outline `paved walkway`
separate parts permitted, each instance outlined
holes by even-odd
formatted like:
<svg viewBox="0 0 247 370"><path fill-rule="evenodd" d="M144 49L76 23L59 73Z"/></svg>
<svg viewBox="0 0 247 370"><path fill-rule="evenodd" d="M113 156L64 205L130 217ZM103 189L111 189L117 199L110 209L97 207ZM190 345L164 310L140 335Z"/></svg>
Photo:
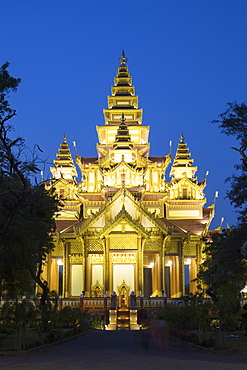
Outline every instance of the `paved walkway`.
<svg viewBox="0 0 247 370"><path fill-rule="evenodd" d="M124 369L128 370L141 369L157 370L161 369L192 370L247 370L247 356L234 354L220 354L199 349L188 344L168 338L162 344L153 342L153 338L149 338L149 344L142 331L94 331L89 334L82 337L71 339L63 343L50 346L21 355L15 356L6 356L0 357L0 370L11 369L84 369Z"/></svg>

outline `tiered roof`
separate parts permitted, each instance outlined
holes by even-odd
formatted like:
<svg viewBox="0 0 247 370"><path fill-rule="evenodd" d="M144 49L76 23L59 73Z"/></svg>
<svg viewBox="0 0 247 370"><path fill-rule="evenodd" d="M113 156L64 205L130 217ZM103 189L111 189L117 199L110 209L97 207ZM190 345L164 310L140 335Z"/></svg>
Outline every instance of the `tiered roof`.
<svg viewBox="0 0 247 370"><path fill-rule="evenodd" d="M57 153L56 156L57 159L54 160L54 163L55 167L51 167L50 169L54 178L57 179L61 177L65 179L72 180L73 178L78 176L77 173L74 163L67 140L66 136L64 135L62 143L61 143Z"/></svg>

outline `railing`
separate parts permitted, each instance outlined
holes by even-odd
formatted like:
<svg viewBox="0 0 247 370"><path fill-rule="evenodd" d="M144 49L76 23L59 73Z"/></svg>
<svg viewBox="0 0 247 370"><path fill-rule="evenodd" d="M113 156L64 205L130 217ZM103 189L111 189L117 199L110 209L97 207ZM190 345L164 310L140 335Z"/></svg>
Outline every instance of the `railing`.
<svg viewBox="0 0 247 370"><path fill-rule="evenodd" d="M60 297L59 301L60 300L62 307L60 308L63 308L67 306L70 306L72 308L79 308L80 306L80 299L75 299L77 298L73 299L61 299Z"/></svg>
<svg viewBox="0 0 247 370"><path fill-rule="evenodd" d="M61 307L70 306L73 308L75 308L83 306L83 310L102 310L104 307L104 297L96 298L84 297L82 298L73 299L71 298L65 298L61 299L61 303L62 303ZM164 297L158 297L144 298L136 297L136 306L138 309L142 306L144 308L156 309L160 309L164 308ZM181 299L177 298L167 298L167 306L175 306L182 305L185 303ZM111 302L111 297L107 297L107 308L109 310ZM143 303L140 303L142 299Z"/></svg>
<svg viewBox="0 0 247 370"><path fill-rule="evenodd" d="M143 306L143 308L154 308L152 309L159 308L164 308L164 305L171 306L175 306L183 304L183 302L181 299L175 298L166 298L166 302L164 297L153 297L147 298L143 297L143 298L138 297L137 296L136 301L137 308L141 308L139 307ZM142 300L143 302L140 301Z"/></svg>
<svg viewBox="0 0 247 370"><path fill-rule="evenodd" d="M84 310L92 310L103 309L104 307L104 298L102 297L96 297L98 298L92 297L94 298L87 297L83 297L83 306ZM108 297L106 298L107 304L107 308L109 308L110 307L111 299L112 298ZM79 302L81 301L82 303L82 298L80 298ZM69 301L69 299L64 299L67 301Z"/></svg>
<svg viewBox="0 0 247 370"><path fill-rule="evenodd" d="M72 308L80 308L91 311L94 310L103 310L104 308L109 309L111 304L111 297L83 297L79 298L59 298L59 309L69 306ZM142 307L149 309L161 309L165 307L165 306L170 307L182 306L185 304L184 301L179 298L167 298L167 303L164 301L165 297L136 297L136 306L138 309ZM34 299L27 299L9 300L1 299L0 304L0 308L6 302L13 304L17 302L21 303L25 301L28 302L32 302L35 306L39 306L40 300L36 298ZM241 298L240 304L241 310L246 303L247 305L247 298ZM50 302L53 302L52 298Z"/></svg>

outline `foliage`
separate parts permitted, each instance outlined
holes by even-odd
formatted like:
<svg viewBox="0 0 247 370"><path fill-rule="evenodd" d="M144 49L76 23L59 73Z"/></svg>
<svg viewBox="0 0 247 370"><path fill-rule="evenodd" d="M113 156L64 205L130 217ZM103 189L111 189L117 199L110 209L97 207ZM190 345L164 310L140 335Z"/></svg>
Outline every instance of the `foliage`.
<svg viewBox="0 0 247 370"><path fill-rule="evenodd" d="M188 329L193 329L196 327L196 323L195 308L191 307L192 306L184 307L180 306L182 307L170 307L166 310L162 310L158 315L157 318L162 319L168 322L173 326L179 329L190 330Z"/></svg>
<svg viewBox="0 0 247 370"><path fill-rule="evenodd" d="M55 198L51 197L44 188L43 184L33 186L31 193L28 195L12 221L9 225L8 229L9 233L3 238L4 250L2 254L5 262L3 270L5 280L8 281L16 277L18 271L18 281L20 276L26 275L23 286L30 280L30 276L37 283L38 283L46 294L44 302L47 297L48 291L47 285L41 282L40 277L43 262L46 258L46 254L52 249L53 245L50 233L55 227L53 216L57 209ZM27 294L26 288L21 294Z"/></svg>
<svg viewBox="0 0 247 370"><path fill-rule="evenodd" d="M12 140L9 136L12 129L9 120L16 115L16 111L10 108L7 98L9 93L16 90L21 80L11 77L7 69L10 64L6 62L0 69L0 165L1 163L0 172L1 210L0 231L0 242L2 237L7 231L8 224L13 218L25 198L25 195L29 193L29 181L28 176L38 170L34 160L30 159L25 152L24 140L20 137L18 137Z"/></svg>
<svg viewBox="0 0 247 370"><path fill-rule="evenodd" d="M102 315L101 315L96 312L92 312L91 314L90 312L90 317L89 321L92 328L97 329L101 329L102 327Z"/></svg>
<svg viewBox="0 0 247 370"><path fill-rule="evenodd" d="M12 128L9 122L12 117L16 115L15 111L11 109L7 100L9 92L16 90L21 80L11 77L7 69L10 65L6 62L0 69L0 186L0 289L2 286L2 282L5 281L5 287L17 297L27 293L30 280L30 276L43 290L42 303L44 304L47 299L48 293L47 283L41 280L42 266L47 254L52 248L51 232L55 229L54 219L53 218L58 206L57 201L52 193L48 193L45 189L44 184L39 184L31 182L31 176L37 174L39 160L36 154L36 151L32 152L25 146L24 138L18 137L12 140L11 135Z"/></svg>
<svg viewBox="0 0 247 370"><path fill-rule="evenodd" d="M25 300L5 303L0 311L0 342L2 342L9 336L15 334L15 343L13 343L13 347L17 350L26 349L31 346L42 345L45 343L50 343L69 336L84 332L89 329L92 328L97 319L96 313L81 312L80 309L73 309L70 307L64 307L60 312L58 309L56 298L55 298L45 304L36 306L32 301ZM31 336L33 343L28 340Z"/></svg>
<svg viewBox="0 0 247 370"><path fill-rule="evenodd" d="M247 107L245 103L239 104L235 102L227 104L227 109L224 113L220 114L218 119L213 121L219 125L221 132L229 136L235 137L240 146L231 148L240 154L241 163L234 166L241 173L233 175L226 180L230 181L231 187L227 193L227 197L237 210L239 214L239 225L237 226L212 236L212 240L206 244L205 252L206 259L199 269L198 280L200 283L199 287L204 290L212 299L212 311L216 317L219 323L218 327L219 331L218 342L224 345L222 338L221 332L228 329L236 324L234 315L239 311L240 307L241 290L243 289L247 281L246 250L247 242L246 244L247 227L246 223L247 203L247 157L246 153L247 147Z"/></svg>
<svg viewBox="0 0 247 370"><path fill-rule="evenodd" d="M205 293L209 295L212 299L212 309L219 320L219 326L220 330L227 330L233 325L235 320L234 316L239 311L240 307L241 290L244 288L247 278L247 265L241 253L241 246L246 239L247 225L243 224L242 226L234 229L225 231L220 234L213 234L212 241L206 244L205 252L207 258L201 266L198 276L199 282L201 283L200 287L205 286Z"/></svg>
<svg viewBox="0 0 247 370"><path fill-rule="evenodd" d="M4 268L1 274L4 274L5 278L2 285L3 289L3 297L7 300L14 300L18 297L22 297L24 295L30 296L34 296L35 292L35 284L28 271L18 269L18 271L15 270L16 264L11 264L11 255L9 252L8 256L9 256L8 262L4 264Z"/></svg>
<svg viewBox="0 0 247 370"><path fill-rule="evenodd" d="M236 207L240 216L240 221L244 222L246 221L247 205L247 151L247 107L245 103L239 104L235 102L227 104L227 110L223 113L219 115L219 119L212 121L218 123L222 133L226 134L228 136L234 136L239 143L239 148L233 147L231 148L235 150L240 154L241 163L234 166L241 173L237 175L233 175L227 179L231 185L231 189L227 192L227 196L232 204Z"/></svg>
<svg viewBox="0 0 247 370"><path fill-rule="evenodd" d="M202 330L208 330L212 319L209 313L210 309L212 308L210 302L204 298L202 293L196 292L198 293L192 294L192 293L188 296L182 297L183 302L184 301L183 305L176 307L169 307L156 313L154 318L162 319L168 322L173 326L179 329L186 330L198 329L199 328Z"/></svg>
<svg viewBox="0 0 247 370"><path fill-rule="evenodd" d="M0 333L10 334L15 331L15 350L22 350L26 349L26 331L27 327L31 325L36 320L37 314L35 307L33 303L25 300L24 299L21 303L19 302L10 303L8 302L4 304L1 311L0 320Z"/></svg>
<svg viewBox="0 0 247 370"><path fill-rule="evenodd" d="M59 318L60 322L63 326L64 327L68 328L73 327L79 322L80 311L78 310L73 309L69 306L65 306L59 313Z"/></svg>
<svg viewBox="0 0 247 370"><path fill-rule="evenodd" d="M9 67L9 63L7 62L0 67L0 119L1 121L5 119L9 115L13 114L14 112L10 107L7 98L8 94L12 91L16 91L17 88L21 81L21 79L19 78L13 78L13 77L9 75L9 73L7 69Z"/></svg>
<svg viewBox="0 0 247 370"><path fill-rule="evenodd" d="M182 305L175 307L170 307L155 313L155 319L165 320L169 325L169 331L171 335L181 339L205 346L213 347L215 346L216 332L211 326L213 318L212 303L207 299L205 299L201 293L197 293L181 298L185 301Z"/></svg>

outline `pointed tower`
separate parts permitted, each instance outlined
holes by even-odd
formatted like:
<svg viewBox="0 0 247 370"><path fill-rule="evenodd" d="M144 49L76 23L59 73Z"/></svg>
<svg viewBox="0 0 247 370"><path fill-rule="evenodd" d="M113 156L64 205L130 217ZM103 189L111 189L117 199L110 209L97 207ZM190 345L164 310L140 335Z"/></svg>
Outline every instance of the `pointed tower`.
<svg viewBox="0 0 247 370"><path fill-rule="evenodd" d="M128 69L127 62L128 60L125 56L124 50L119 60L120 65L114 79L114 85L111 90L112 92L112 96L108 96L108 109L103 110L105 120L105 124L117 124L121 118L121 114L124 113L125 118L127 124L142 124L142 109L138 109L138 96L135 95L135 90L132 84L132 78Z"/></svg>
<svg viewBox="0 0 247 370"><path fill-rule="evenodd" d="M193 166L194 161L191 157L191 153L189 153L189 149L184 141L184 137L181 133L180 139L173 164L169 175L175 179L180 179L184 177L185 177L196 180L194 176L197 170L197 167Z"/></svg>
<svg viewBox="0 0 247 370"><path fill-rule="evenodd" d="M203 191L206 185L206 181L205 178L202 182L198 182L195 176L198 167L192 165L194 161L192 158L182 133L178 146L173 164L171 168L170 175L172 178L168 187L169 191L169 197L166 202L166 217L169 219L199 219L203 218L203 207L206 202L206 199Z"/></svg>
<svg viewBox="0 0 247 370"><path fill-rule="evenodd" d="M114 86L112 86L111 91L112 95L108 97L108 108L103 110L105 126L96 126L99 140L99 144L97 144L97 150L100 158L105 157L107 152L119 137L121 129L123 131L122 118L124 116L124 126L128 128L128 134L131 141L138 151L141 150L142 156L148 156L150 147L148 140L150 126L142 126L142 109L138 109L138 96L135 95L135 89L132 83L132 78L128 69L126 56L123 50L119 61L120 64L117 71L116 76L114 79ZM121 121L122 128L118 126Z"/></svg>
<svg viewBox="0 0 247 370"><path fill-rule="evenodd" d="M67 139L65 135L64 134L63 141L60 145L60 147L56 156L57 159L54 160L54 163L55 167L51 167L50 170L52 174L55 179L63 178L67 180L73 180L73 178L78 176L74 162L71 155L70 149L67 143Z"/></svg>

